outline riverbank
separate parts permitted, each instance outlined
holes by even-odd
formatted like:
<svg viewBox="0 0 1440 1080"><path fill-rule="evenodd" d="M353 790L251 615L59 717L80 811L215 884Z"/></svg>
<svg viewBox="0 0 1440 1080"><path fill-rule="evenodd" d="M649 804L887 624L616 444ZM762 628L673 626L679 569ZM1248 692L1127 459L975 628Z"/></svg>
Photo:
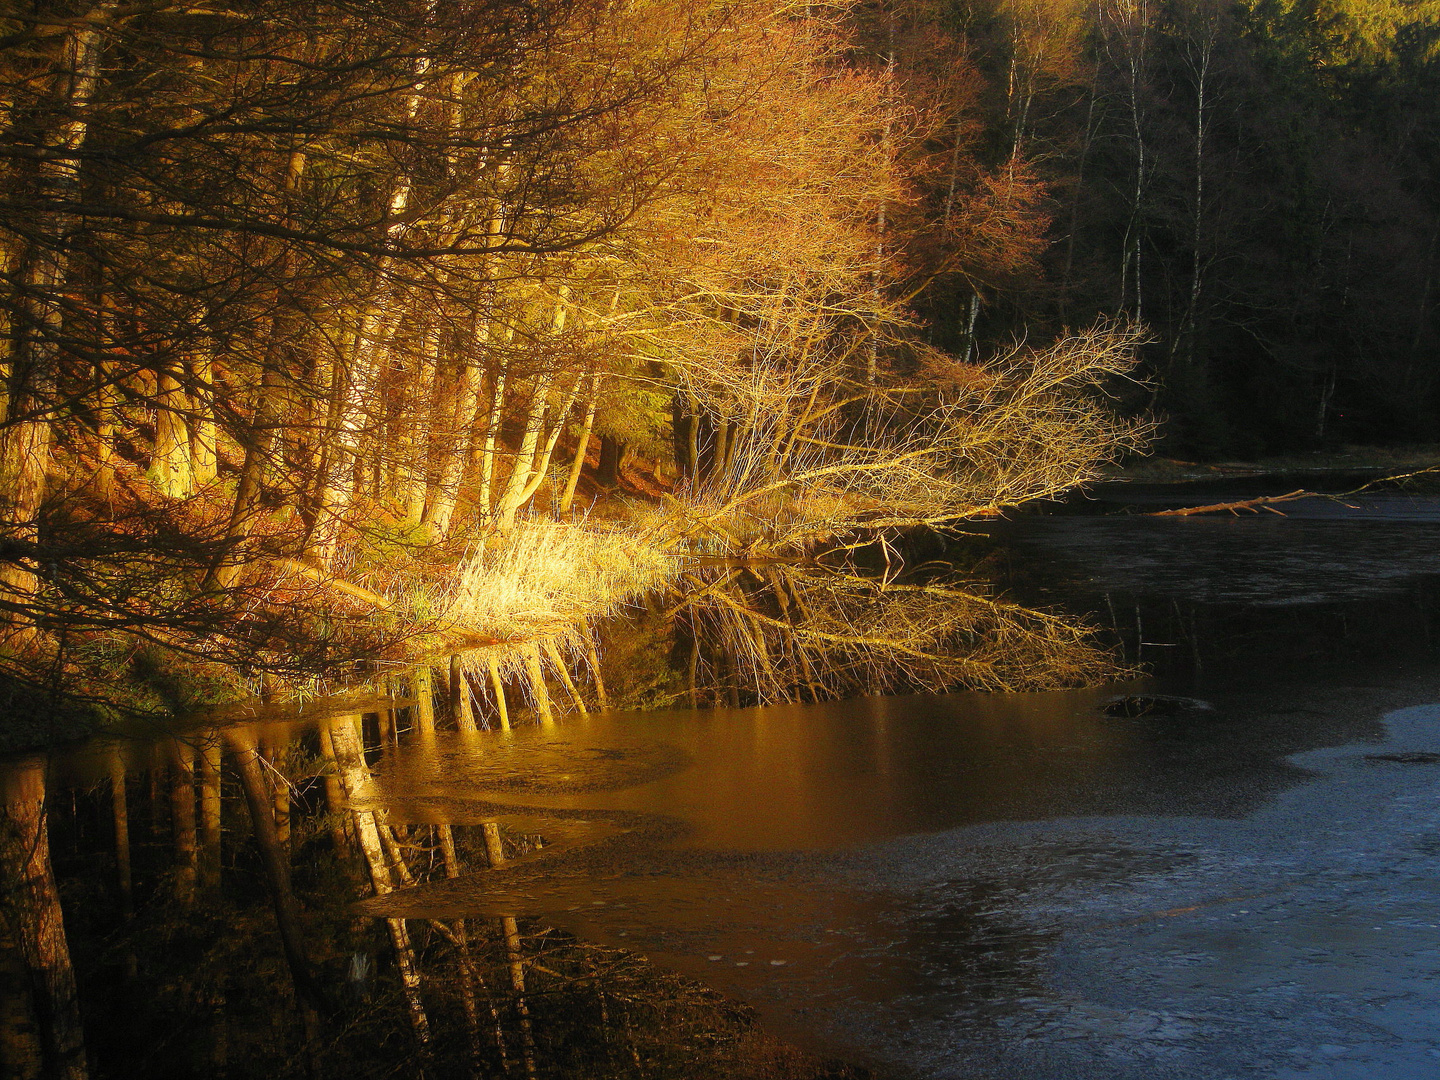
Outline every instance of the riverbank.
<svg viewBox="0 0 1440 1080"><path fill-rule="evenodd" d="M1248 461L1194 462L1161 456L1137 457L1103 469L1102 482L1177 483L1231 479L1303 477L1308 474L1374 473L1377 478L1440 468L1440 444L1418 444L1398 447L1346 446L1337 449L1278 455Z"/></svg>

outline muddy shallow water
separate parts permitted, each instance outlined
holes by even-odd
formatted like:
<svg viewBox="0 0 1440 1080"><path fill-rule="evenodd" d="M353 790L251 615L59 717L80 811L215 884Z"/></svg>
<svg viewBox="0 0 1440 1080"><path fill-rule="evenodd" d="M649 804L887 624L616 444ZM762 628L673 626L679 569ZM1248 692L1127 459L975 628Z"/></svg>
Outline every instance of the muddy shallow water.
<svg viewBox="0 0 1440 1080"><path fill-rule="evenodd" d="M827 705L592 717L470 742L452 736L403 747L378 766L371 803L413 822L493 820L552 838L548 848L509 867L364 903L364 911L413 917L523 913L643 954L749 1001L782 1037L901 1076L1062 1078L1429 1077L1440 1071L1440 862L1440 768L1423 755L1440 749L1439 674L1429 647L1440 561L1440 500L1386 495L1353 510L1325 502L1287 507L1287 518L1033 518L1000 526L1004 572L1017 594L1091 612L1132 655L1157 664L1150 683L1066 693L869 698ZM1156 690L1202 697L1212 708L1133 717L1107 715L1106 698Z"/></svg>

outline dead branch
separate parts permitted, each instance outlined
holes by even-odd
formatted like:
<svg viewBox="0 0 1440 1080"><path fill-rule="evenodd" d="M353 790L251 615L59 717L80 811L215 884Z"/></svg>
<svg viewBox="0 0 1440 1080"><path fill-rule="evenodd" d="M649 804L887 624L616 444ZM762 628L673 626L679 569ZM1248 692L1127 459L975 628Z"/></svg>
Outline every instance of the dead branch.
<svg viewBox="0 0 1440 1080"><path fill-rule="evenodd" d="M1283 495L1258 497L1253 499L1236 501L1152 512L1145 516L1191 516L1200 514L1229 511L1233 514L1241 510L1258 513L1260 509L1271 509L1272 504L1282 503L1305 498L1323 497L1302 488ZM1283 515L1280 511L1271 510L1271 512Z"/></svg>

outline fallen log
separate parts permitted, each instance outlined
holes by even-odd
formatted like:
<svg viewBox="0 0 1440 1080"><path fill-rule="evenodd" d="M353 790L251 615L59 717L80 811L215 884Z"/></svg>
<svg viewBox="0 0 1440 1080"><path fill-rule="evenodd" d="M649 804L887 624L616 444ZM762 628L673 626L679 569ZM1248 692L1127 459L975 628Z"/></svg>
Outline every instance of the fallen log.
<svg viewBox="0 0 1440 1080"><path fill-rule="evenodd" d="M1284 517L1283 512L1273 509L1272 504L1282 503L1304 498L1321 497L1304 489L1298 489L1284 495L1259 497L1247 500L1243 500L1152 512L1146 516L1189 516L1207 513L1225 512L1238 513L1241 509L1257 514L1261 508Z"/></svg>

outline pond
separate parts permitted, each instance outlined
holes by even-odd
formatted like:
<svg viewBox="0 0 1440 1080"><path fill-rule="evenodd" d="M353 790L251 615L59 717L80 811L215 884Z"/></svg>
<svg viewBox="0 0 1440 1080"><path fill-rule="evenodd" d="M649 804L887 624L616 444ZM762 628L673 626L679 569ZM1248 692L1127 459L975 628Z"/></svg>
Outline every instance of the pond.
<svg viewBox="0 0 1440 1080"><path fill-rule="evenodd" d="M996 523L963 545L1014 599L1086 616L1148 678L1077 691L876 695L759 707L592 712L498 732L383 733L370 717L366 775L351 803L380 815L412 853L414 883L375 898L312 852L343 825L324 813L323 768L297 768L295 870L323 979L365 1005L351 1025L350 1075L382 1075L366 1047L402 1044L405 1010L377 928L409 920L430 998L435 1075L841 1075L1034 1078L1431 1077L1440 1069L1440 1028L1433 1022L1440 954L1440 668L1432 646L1440 599L1440 497L1394 493L1285 504L1285 514L1165 518L1059 513ZM279 949L243 899L264 895L242 822L215 842L228 892L217 907L175 905L167 805L153 751L137 743L123 749L136 814L135 896L150 895L152 945L117 947L109 848L114 751L99 746L51 763L52 844L81 965L82 997L95 1021L91 1053L100 1075L176 1075L220 1059L234 1076L297 1061L293 1017L261 1015L262 987L279 980ZM183 1045L186 1065L125 1062L125 1008L86 980L145 980L157 933L194 950L196 966L234 964L228 996L203 974L169 974L188 1034L161 1033L163 1008L144 1013L157 1044ZM315 756L309 720L256 729L272 755ZM813 1055L798 1064L781 1048L707 1059L697 1046L756 1040L756 1031ZM194 928L229 911L237 925L229 953ZM1158 506L1177 492L1133 489L1097 497ZM320 809L300 825L305 795ZM493 868L483 850L503 836Z"/></svg>

